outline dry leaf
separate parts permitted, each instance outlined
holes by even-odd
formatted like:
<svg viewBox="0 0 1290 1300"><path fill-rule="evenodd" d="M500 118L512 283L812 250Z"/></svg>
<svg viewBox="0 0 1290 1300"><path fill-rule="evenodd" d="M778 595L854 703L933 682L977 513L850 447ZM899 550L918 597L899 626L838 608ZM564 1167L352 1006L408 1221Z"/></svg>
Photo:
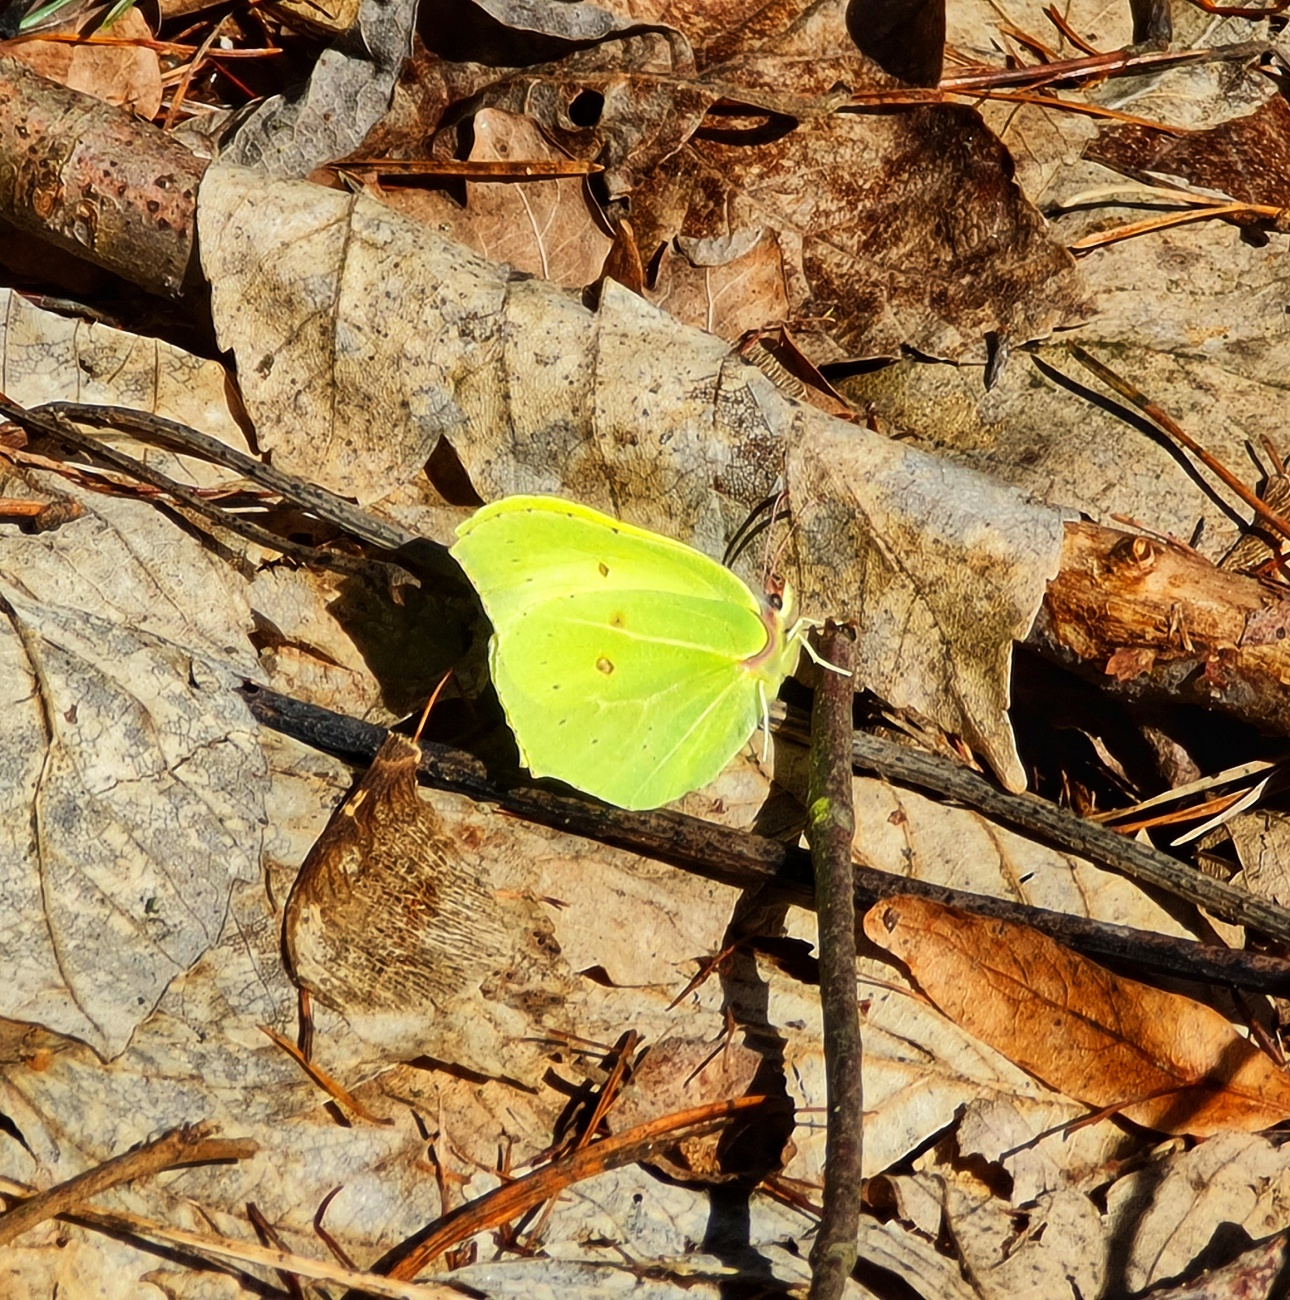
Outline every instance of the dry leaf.
<svg viewBox="0 0 1290 1300"><path fill-rule="evenodd" d="M1284 1232L1242 1253L1230 1263L1206 1273L1194 1281L1152 1293L1156 1300L1251 1300L1255 1297L1272 1296L1279 1278L1284 1278L1290 1242Z"/></svg>
<svg viewBox="0 0 1290 1300"><path fill-rule="evenodd" d="M1256 1240L1290 1226L1290 1152L1268 1139L1250 1135L1229 1134L1215 1137L1190 1150L1164 1157L1113 1182L1106 1195L1106 1215L1112 1240L1121 1243L1115 1262L1126 1290L1136 1292L1184 1272L1207 1249L1219 1232L1238 1226Z"/></svg>
<svg viewBox="0 0 1290 1300"><path fill-rule="evenodd" d="M161 340L42 309L12 290L0 288L0 359L4 391L11 401L30 407L53 401L126 406L188 424L244 452L250 448L230 402L231 377L224 366ZM174 455L104 431L101 436L167 473L202 487L227 479L227 473L202 460Z"/></svg>
<svg viewBox="0 0 1290 1300"><path fill-rule="evenodd" d="M609 1130L616 1133L690 1107L756 1092L757 1072L765 1066L764 1055L725 1033L715 1041L675 1036L650 1045L606 1117ZM776 1117L767 1112L723 1133L685 1140L661 1153L650 1162L670 1177L684 1181L723 1182L747 1176L752 1170L780 1164L781 1152L768 1150L768 1144L785 1141L793 1120L785 1113L777 1126ZM752 1156L741 1160L741 1148L752 1139Z"/></svg>
<svg viewBox="0 0 1290 1300"><path fill-rule="evenodd" d="M764 297L739 303L744 329L782 324L781 301L813 360L894 355L903 345L931 355L984 361L987 332L1022 341L1082 318L1089 309L1073 262L1011 179L1012 161L972 109L944 105L878 114L833 112L857 90L887 81L857 50L848 35L843 0L799 0L769 12L734 9L729 26L671 9L666 17L679 31L643 33L606 42L539 69L520 69L478 92L478 102L527 113L573 155L602 163L613 215L629 215L645 263L662 251L691 262L690 276L719 266L724 297L756 288ZM753 283L732 263L760 241L764 246ZM690 323L705 323L692 291L675 299ZM595 103L589 124L569 106Z"/></svg>
<svg viewBox="0 0 1290 1300"><path fill-rule="evenodd" d="M957 1181L944 1183L945 1227L961 1252L965 1267L983 1300L1038 1300L1065 1295L1094 1297L1101 1294L1108 1272L1102 1218L1087 1195L1069 1190L1046 1195L1027 1210L1021 1231L1015 1209L980 1187L970 1188Z"/></svg>
<svg viewBox="0 0 1290 1300"><path fill-rule="evenodd" d="M43 77L131 111L147 121L158 115L162 100L162 79L157 50L148 47L154 36L140 11L131 7L111 28L112 41L94 44L86 41L24 40L5 43L5 54L28 65Z"/></svg>
<svg viewBox="0 0 1290 1300"><path fill-rule="evenodd" d="M412 216L492 261L509 264L518 270L572 288L581 288L598 277L613 241L597 217L587 195L585 178L575 177L541 181L472 181L465 184L465 206L441 190L401 187L386 190L382 199L394 210ZM540 161L568 157L549 142L529 118L487 108L473 117L473 144L468 158L475 162Z"/></svg>
<svg viewBox="0 0 1290 1300"><path fill-rule="evenodd" d="M865 917L865 934L907 964L920 986L947 1015L1051 1086L1097 1109L1111 1108L1145 1127L1200 1136L1234 1130L1255 1132L1290 1117L1290 1078L1211 1007L1115 975L1027 927L982 918L907 897L876 904Z"/></svg>
<svg viewBox="0 0 1290 1300"><path fill-rule="evenodd" d="M342 1015L360 1036L397 1058L424 1055L484 1075L534 1082L541 1067L532 1043L553 1018L562 1018L571 978L552 932L552 923L537 901L511 893L503 901L489 884L486 862L417 793L418 744L392 733L351 797L338 809L301 868L285 908L284 947L294 979Z"/></svg>
<svg viewBox="0 0 1290 1300"><path fill-rule="evenodd" d="M5 765L0 773L0 805L16 813L0 823L6 846L0 854L9 923L10 976L2 985L0 1015L32 1021L83 1040L108 1057L120 1053L173 978L193 964L218 937L234 881L254 879L259 863L264 768L255 727L232 688L258 668L245 634L250 622L236 575L150 504L106 497L59 485L84 507L84 516L56 533L25 537L8 531L0 540L0 634L9 706L3 713Z"/></svg>
<svg viewBox="0 0 1290 1300"><path fill-rule="evenodd" d="M1083 151L1086 158L1130 175L1146 172L1161 176L1167 183L1177 180L1245 202L1282 207L1290 205L1290 106L1280 93L1274 93L1253 113L1224 121L1215 126L1176 134L1134 124L1115 125L1102 131Z"/></svg>
<svg viewBox="0 0 1290 1300"><path fill-rule="evenodd" d="M814 361L891 356L907 346L929 356L984 362L987 333L1024 341L1078 321L1088 310L1073 262L1046 234L1045 223L1010 180L1010 159L971 109L938 107L886 116L847 114L813 118L770 143L740 142L737 131L706 127L641 182L630 198L632 220L644 259L675 239L680 250L773 235L790 320L802 322L797 338ZM775 297L768 297L760 326L778 325Z"/></svg>
<svg viewBox="0 0 1290 1300"><path fill-rule="evenodd" d="M779 242L764 230L757 228L742 232L742 237L713 240L693 240L681 238L663 249L652 284L644 296L680 320L732 342L790 314Z"/></svg>
<svg viewBox="0 0 1290 1300"><path fill-rule="evenodd" d="M1106 1180L1108 1170L1125 1157L1129 1143L1123 1127L1109 1118L1072 1127L1075 1121L1087 1119L1087 1108L1054 1092L1036 1099L1008 1098L974 1099L964 1108L957 1132L957 1150L963 1158L979 1157L1001 1166L1012 1177L1011 1204L1021 1207L1055 1191L1070 1189L1091 1193Z"/></svg>
<svg viewBox="0 0 1290 1300"><path fill-rule="evenodd" d="M1025 498L989 478L960 470L948 475L945 462L863 430L821 417L798 443L788 463L788 485L799 525L792 539L798 563L796 584L804 606L857 622L856 676L889 703L933 717L947 730L960 735L986 757L1009 789L1024 790L1026 782L1007 717L1013 641L1026 635L1038 611L1046 583L1057 571L1063 531L1062 513Z"/></svg>
<svg viewBox="0 0 1290 1300"><path fill-rule="evenodd" d="M323 163L350 154L381 116L388 103L409 48L416 7L415 0L363 0L346 39L337 41L319 56L307 83L287 95L273 95L262 101L221 150L222 157L230 163L253 167L273 176L305 176ZM294 0L298 14L312 8L324 24L349 21L349 0L334 0L330 7L318 6L311 0Z"/></svg>

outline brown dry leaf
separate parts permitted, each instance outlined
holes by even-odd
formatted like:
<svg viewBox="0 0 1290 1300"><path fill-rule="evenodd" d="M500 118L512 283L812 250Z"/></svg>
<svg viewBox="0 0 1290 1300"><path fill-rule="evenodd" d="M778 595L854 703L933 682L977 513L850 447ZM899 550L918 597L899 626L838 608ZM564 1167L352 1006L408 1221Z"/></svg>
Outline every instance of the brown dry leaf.
<svg viewBox="0 0 1290 1300"><path fill-rule="evenodd" d="M500 180L467 182L465 206L441 190L398 188L386 190L382 200L392 208L424 222L494 262L508 263L518 270L572 288L580 288L598 277L613 241L593 209L583 177L568 177L556 180L515 182ZM543 161L566 158L528 118L487 108L473 116L474 141L468 158L475 162Z"/></svg>
<svg viewBox="0 0 1290 1300"><path fill-rule="evenodd" d="M1111 1108L1146 1127L1196 1135L1264 1129L1290 1116L1290 1078L1210 1007L1117 976L1026 927L980 918L909 897L877 904L865 917L865 933L908 965L919 985L947 1015L1055 1088L1098 1109Z"/></svg>
<svg viewBox="0 0 1290 1300"><path fill-rule="evenodd" d="M731 13L733 25L715 33L705 18L695 28L712 46L686 43L687 15L673 5L667 15L680 32L652 33L607 42L538 70L519 70L479 93L478 101L529 113L572 154L604 163L609 197L627 208L646 263L662 251L689 259L694 270L722 267L761 241L771 241L761 264L762 275L782 267L754 327L775 327L782 298L815 360L891 355L904 344L928 355L985 360L987 332L1021 342L1080 319L1088 309L1073 261L1045 232L1044 223L1011 180L1012 162L972 109L945 106L877 115L830 112L851 90L881 84L882 77L858 52L847 34L843 0L801 0L773 12ZM682 319L704 324L708 312L691 309ZM703 120L718 100L736 106Z"/></svg>
<svg viewBox="0 0 1290 1300"><path fill-rule="evenodd" d="M534 897L510 891L504 900L488 883L488 862L417 794L416 770L421 748L405 737L393 733L374 760L357 789L337 811L302 866L286 905L283 935L290 973L299 984L341 1014L360 1037L395 1056L423 1054L484 1075L536 1082L541 1058L532 1043L552 1018L562 1018L572 976L560 956L548 915Z"/></svg>
<svg viewBox="0 0 1290 1300"><path fill-rule="evenodd" d="M1211 222L1151 233L1087 253L1079 264L1098 314L1079 329L1078 339L1175 416L1214 453L1252 483L1262 477L1257 461L1261 437L1284 437L1282 387L1290 329L1290 245L1276 233L1261 248L1231 225ZM1203 520L1200 549L1215 560L1235 541L1246 508L1203 482L1167 444L1079 392L1089 379L1056 349L1044 359L1073 376L1069 387L1032 361L1016 356L987 393L975 372L905 360L883 371L838 382L854 406L872 409L883 429L965 464L977 466L1046 500L1063 502L1109 524L1113 514L1126 515L1181 538L1190 538ZM1094 119L1033 104L985 103L981 111L1017 161L1017 178L1032 201L1048 214L1063 242L1151 215L1140 204L1141 188L1082 155L1100 129ZM1106 83L1062 96L1185 128L1210 129L1233 118L1247 121L1268 99L1268 78L1252 66L1222 61ZM983 60L997 59L998 10L980 0L950 6L951 41ZM1240 18L1218 21L1191 5L1174 5L1178 48L1245 42L1258 30ZM1102 49L1131 40L1128 6L1080 0L1061 11ZM1039 4L1008 12L1013 21L1037 34L1047 25ZM1081 206L1064 210L1079 195Z"/></svg>
<svg viewBox="0 0 1290 1300"><path fill-rule="evenodd" d="M1254 113L1226 120L1212 127L1173 134L1129 123L1104 129L1083 151L1086 158L1130 175L1152 172L1167 182L1177 180L1245 202L1282 207L1290 205L1290 106L1280 93L1273 93Z"/></svg>
<svg viewBox="0 0 1290 1300"><path fill-rule="evenodd" d="M713 1041L677 1036L653 1044L633 1071L631 1078L605 1118L610 1131L616 1133L692 1106L757 1092L756 1078L765 1065L763 1055L726 1034ZM748 1175L751 1166L740 1169L721 1148L730 1146L731 1133L687 1139L650 1161L670 1177L701 1182L724 1182ZM764 1168L767 1161L779 1163L779 1153L768 1150L768 1143L785 1141L793 1123L785 1114L779 1126L770 1114L757 1116L742 1127L745 1143L751 1129L758 1133L753 1152L754 1166Z"/></svg>
<svg viewBox="0 0 1290 1300"><path fill-rule="evenodd" d="M764 230L752 229L733 239L693 240L681 237L663 250L651 287L644 296L680 320L698 326L732 343L772 321L783 320L790 314L779 242Z"/></svg>
<svg viewBox="0 0 1290 1300"><path fill-rule="evenodd" d="M146 45L153 40L153 34L139 9L131 8L111 27L111 43L76 42L35 39L6 43L5 54L26 64L43 77L131 111L139 117L150 120L160 112L163 89L158 53Z"/></svg>
<svg viewBox="0 0 1290 1300"><path fill-rule="evenodd" d="M1073 260L1047 236L1044 222L1010 179L1011 162L972 109L939 107L886 116L847 114L816 117L763 144L711 119L681 149L642 180L631 196L632 219L644 258L671 242L681 252L773 236L784 268L782 293L806 351L817 361L890 356L907 346L929 356L984 362L987 333L1022 342L1076 322L1088 311ZM772 298L759 325L777 325Z"/></svg>

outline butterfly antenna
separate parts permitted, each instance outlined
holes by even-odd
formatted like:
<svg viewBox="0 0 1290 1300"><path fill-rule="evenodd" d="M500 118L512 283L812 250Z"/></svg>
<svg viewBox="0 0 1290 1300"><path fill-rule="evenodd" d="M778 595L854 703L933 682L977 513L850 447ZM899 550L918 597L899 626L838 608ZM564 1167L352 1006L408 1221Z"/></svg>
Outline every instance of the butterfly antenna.
<svg viewBox="0 0 1290 1300"><path fill-rule="evenodd" d="M422 733L432 709L439 697L444 687L453 674L450 668L443 676L435 687L424 708L412 739L415 743L419 743Z"/></svg>
<svg viewBox="0 0 1290 1300"><path fill-rule="evenodd" d="M781 496L777 495L764 500L751 511L736 531L725 551L722 563L729 568L757 534L766 529L774 522L774 512L778 507Z"/></svg>
<svg viewBox="0 0 1290 1300"><path fill-rule="evenodd" d="M772 533L768 531L762 564L763 587L768 596L772 594L782 595L784 588L783 580L777 574L784 552L792 536L792 523L772 553L771 548ZM766 527L785 520L791 520L791 512L788 507L789 493L786 489L779 492L773 500L773 507Z"/></svg>

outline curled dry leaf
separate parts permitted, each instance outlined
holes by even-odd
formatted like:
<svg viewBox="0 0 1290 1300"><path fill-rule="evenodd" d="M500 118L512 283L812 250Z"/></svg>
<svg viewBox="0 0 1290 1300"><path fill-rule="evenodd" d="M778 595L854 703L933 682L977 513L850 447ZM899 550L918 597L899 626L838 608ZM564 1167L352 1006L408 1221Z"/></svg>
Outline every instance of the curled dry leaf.
<svg viewBox="0 0 1290 1300"><path fill-rule="evenodd" d="M1052 1087L1099 1110L1109 1108L1146 1127L1201 1136L1234 1130L1257 1131L1290 1117L1290 1077L1208 1006L1115 975L1027 927L977 917L906 896L876 905L865 917L865 934L905 963L924 991L944 1013Z"/></svg>
<svg viewBox="0 0 1290 1300"><path fill-rule="evenodd" d="M351 797L338 809L301 868L285 909L284 946L295 981L342 1014L360 1036L400 1057L421 1054L489 1076L530 1080L539 1058L530 1043L547 1019L563 1010L571 979L542 906L527 896L500 898L489 884L486 862L418 795L416 772L421 748L405 737L392 733Z"/></svg>

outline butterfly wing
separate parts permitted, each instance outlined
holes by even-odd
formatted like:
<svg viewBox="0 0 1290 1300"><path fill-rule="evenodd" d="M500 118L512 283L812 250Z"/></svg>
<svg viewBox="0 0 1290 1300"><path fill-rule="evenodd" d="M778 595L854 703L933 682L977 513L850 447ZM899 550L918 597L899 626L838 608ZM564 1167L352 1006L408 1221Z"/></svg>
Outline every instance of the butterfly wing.
<svg viewBox="0 0 1290 1300"><path fill-rule="evenodd" d="M556 777L621 807L654 808L712 780L747 741L758 720L762 685L773 693L791 666L779 624L765 622L759 601L735 575L693 549L569 502L539 498L509 498L484 508L463 525L453 552L478 590L495 629L489 660L494 682L527 766L534 774Z"/></svg>
<svg viewBox="0 0 1290 1300"><path fill-rule="evenodd" d="M552 497L512 496L484 506L459 527L453 553L480 594L495 627L523 609L561 595L597 590L648 590L695 596L736 605L759 617L760 602L734 573L687 545L626 523L579 504ZM749 653L755 653L765 638L755 636Z"/></svg>

